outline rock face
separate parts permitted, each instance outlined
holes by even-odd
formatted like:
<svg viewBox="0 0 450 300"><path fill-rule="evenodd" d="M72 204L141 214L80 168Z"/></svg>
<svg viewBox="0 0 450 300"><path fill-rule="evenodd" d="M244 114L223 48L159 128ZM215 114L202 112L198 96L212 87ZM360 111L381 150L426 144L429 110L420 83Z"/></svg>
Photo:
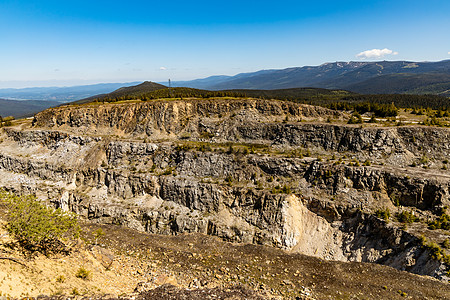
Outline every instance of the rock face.
<svg viewBox="0 0 450 300"><path fill-rule="evenodd" d="M95 222L119 224L143 231L161 234L177 234L187 232L199 232L220 237L227 241L264 244L327 259L381 263L412 272L446 279L447 266L440 261L431 258L429 250L418 237L419 233L427 233L426 224L400 229L398 222L387 222L374 216L374 210L388 207L392 212L413 211L424 220L432 218L446 206L450 206L450 172L440 169L442 160L450 156L450 130L424 127L358 127L339 124L326 124L316 122L327 119L341 120L345 115L321 108L280 101L220 99L214 100L156 101L125 104L76 106L50 109L37 115L31 128L9 128L3 130L0 153L0 184L9 190L24 193L34 193L40 198ZM449 234L442 231L437 241L443 240ZM413 162L422 167L409 167Z"/></svg>
<svg viewBox="0 0 450 300"><path fill-rule="evenodd" d="M44 127L83 128L90 130L96 129L109 131L113 128L120 132L134 135L145 134L149 136L157 134L177 134L184 131L196 130L191 126L207 129L210 122L228 116L232 124L247 119L249 115L259 120L275 120L286 116L310 118L340 117L339 113L323 108L281 101L232 99L226 100L205 100L157 101L107 105L87 105L80 109L74 106L56 108L42 112L36 115L33 122L35 126ZM205 119L210 119L204 124Z"/></svg>

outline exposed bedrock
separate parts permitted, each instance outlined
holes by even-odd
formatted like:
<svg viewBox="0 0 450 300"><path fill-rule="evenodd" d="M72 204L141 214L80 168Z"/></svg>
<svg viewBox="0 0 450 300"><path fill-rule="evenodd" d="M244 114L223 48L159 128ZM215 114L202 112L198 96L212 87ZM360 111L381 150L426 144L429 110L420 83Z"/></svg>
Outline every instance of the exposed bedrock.
<svg viewBox="0 0 450 300"><path fill-rule="evenodd" d="M447 280L448 267L434 256L417 236L427 231L426 218L435 218L450 202L450 174L444 165L450 156L450 129L417 126L403 127L356 126L343 124L346 114L322 108L282 101L229 99L199 100L167 100L118 104L98 104L52 108L36 115L31 128L22 130L17 128L2 129L0 145L0 185L11 191L36 194L39 198L94 222L119 224L151 233L174 234L197 232L218 236L227 241L263 244L333 260L381 263L403 270ZM394 219L388 222L374 216L374 211L387 207L393 212L412 211L425 221L415 227L403 228ZM442 230L431 233L441 242L448 237L448 232Z"/></svg>
<svg viewBox="0 0 450 300"><path fill-rule="evenodd" d="M218 236L229 241L265 244L327 259L381 263L412 272L445 279L446 267L439 261L432 259L417 237L367 213L372 209L391 204L394 198L399 200L401 205L432 211L449 204L450 185L448 175L434 176L411 172L405 175L404 170L379 166L351 166L324 161L309 157L301 158L276 156L260 153L246 155L219 151L182 150L174 145L126 141L109 141L104 138L90 138L48 131L20 131L9 130L3 143L4 147L0 157L0 170L4 175L1 184L12 191L32 192L64 209L69 209L94 222L119 224L148 232L163 234L178 234L188 232L199 232ZM276 185L289 185L290 191L282 192Z"/></svg>
<svg viewBox="0 0 450 300"><path fill-rule="evenodd" d="M324 108L298 104L284 101L264 100L244 100L240 99L218 100L193 100L189 99L178 101L157 101L107 105L86 105L81 108L76 106L68 106L46 110L36 115L33 124L40 127L64 127L69 128L86 127L91 129L100 128L115 128L127 133L145 133L150 135L156 132L162 132L166 134L177 134L184 130L188 130L194 124L201 127L205 120L207 124L210 119L217 120L225 117L235 123L252 117L258 120L283 117L287 115L294 117L314 118L339 117L340 113Z"/></svg>
<svg viewBox="0 0 450 300"><path fill-rule="evenodd" d="M429 158L444 159L450 157L450 130L443 128L412 126L398 127L367 127L318 123L314 122L329 118L342 119L346 117L341 113L323 108L282 101L258 100L184 100L182 101L157 101L126 104L74 106L49 109L36 115L33 122L35 127L67 130L87 134L112 134L158 138L178 135L183 137L200 138L207 136L214 141L262 142L282 146L296 146L318 148L326 151L351 152L367 158L383 160L387 163L402 166L411 164L413 158L425 156ZM63 137L64 133L54 133L54 140ZM302 121L315 121L311 123L297 122ZM17 139L22 139L21 134L17 134Z"/></svg>

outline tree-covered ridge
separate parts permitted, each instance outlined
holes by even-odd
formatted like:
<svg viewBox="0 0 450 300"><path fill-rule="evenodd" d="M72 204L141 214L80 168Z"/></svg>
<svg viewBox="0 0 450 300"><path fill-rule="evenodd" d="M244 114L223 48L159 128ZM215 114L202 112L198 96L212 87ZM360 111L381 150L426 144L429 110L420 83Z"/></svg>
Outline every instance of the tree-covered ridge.
<svg viewBox="0 0 450 300"><path fill-rule="evenodd" d="M402 108L415 108L448 109L450 108L450 98L434 95L417 95L395 94L373 94L369 95L355 94L347 95L333 99L325 97L318 97L309 101L309 103L317 105L328 105L332 102L358 103L362 103L366 102L374 104L386 104L388 105L393 104L397 107Z"/></svg>
<svg viewBox="0 0 450 300"><path fill-rule="evenodd" d="M432 95L385 94L357 94L342 90L333 90L314 88L302 88L271 90L235 90L213 91L192 88L181 87L165 88L149 91L136 88L130 93L115 94L119 96L112 97L113 93L108 96L102 96L89 101L92 102L113 102L133 100L138 100L147 101L155 99L168 98L201 98L230 97L272 99L290 101L307 104L324 106L332 109L343 110L354 110L361 113L372 112L377 116L383 117L396 116L399 108L430 109L444 111L450 110L450 99L442 96Z"/></svg>
<svg viewBox="0 0 450 300"><path fill-rule="evenodd" d="M226 90L233 92L246 95L248 97L255 97L269 99L276 99L291 100L300 99L304 97L311 98L323 96L332 97L342 97L340 96L355 94L345 90L335 90L331 89L317 88L306 87L304 88L292 88L288 89L266 90L252 90L248 89Z"/></svg>
<svg viewBox="0 0 450 300"><path fill-rule="evenodd" d="M411 94L432 94L446 96L450 96L450 74L442 73L425 73L419 74L400 73L396 74L392 74L384 75L373 78L347 86L345 87L350 90L365 94L390 94L394 93Z"/></svg>
<svg viewBox="0 0 450 300"><path fill-rule="evenodd" d="M137 99L137 96L154 91L167 88L166 86L156 83L150 81L146 81L135 86L123 87L118 89L112 92L107 94L103 94L83 99L71 103L80 104L98 101L107 101L109 102L115 99L122 98L128 100L133 99Z"/></svg>
<svg viewBox="0 0 450 300"><path fill-rule="evenodd" d="M154 91L148 92L136 92L128 94L121 95L114 97L110 96L112 95L99 97L89 102L114 102L132 100L141 100L145 101L149 100L165 98L200 98L223 97L246 97L246 94L230 91L212 91L196 89L192 88L176 87L174 88L169 88L159 89Z"/></svg>

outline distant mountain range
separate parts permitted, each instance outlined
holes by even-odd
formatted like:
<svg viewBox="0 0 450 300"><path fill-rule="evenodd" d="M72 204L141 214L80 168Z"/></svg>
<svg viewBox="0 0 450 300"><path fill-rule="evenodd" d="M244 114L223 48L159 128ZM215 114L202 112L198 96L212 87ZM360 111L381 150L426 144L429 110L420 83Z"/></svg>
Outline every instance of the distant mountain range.
<svg viewBox="0 0 450 300"><path fill-rule="evenodd" d="M31 116L35 113L60 104L70 102L92 96L111 92L120 88L130 86L134 86L141 82L131 82L129 83L104 83L100 84L65 87L40 87L16 89L0 89L0 97L5 99L0 99L0 116L4 117L8 116L12 116L16 118Z"/></svg>
<svg viewBox="0 0 450 300"><path fill-rule="evenodd" d="M437 94L450 97L450 60L436 62L383 61L375 62L344 62L326 63L319 66L313 66L297 67L278 70L264 70L251 73L244 73L233 76L212 76L207 78L188 81L182 81L174 82L174 86L181 86L212 90L245 89L281 89L303 87L311 87L333 89L343 89L358 93L374 93L381 94L388 93Z"/></svg>
<svg viewBox="0 0 450 300"><path fill-rule="evenodd" d="M62 103L81 99L100 94L109 93L122 87L138 85L141 82L130 82L128 83L104 83L89 85L85 85L66 87L39 87L15 89L11 88L5 89L0 89L0 97L2 98L14 100L39 100L54 101Z"/></svg>
<svg viewBox="0 0 450 300"><path fill-rule="evenodd" d="M36 113L50 107L57 106L58 102L53 101L37 100L14 100L0 99L0 116L4 117L11 116L15 117L15 118L32 116Z"/></svg>
<svg viewBox="0 0 450 300"><path fill-rule="evenodd" d="M251 96L269 96L297 97L305 93L327 94L324 90L309 90L304 88L315 88L335 90L343 90L363 94L432 94L450 97L450 60L435 62L385 61L373 62L341 62L327 63L317 66L296 67L276 70L263 70L251 73L243 73L232 76L221 75L188 81L173 81L173 87L185 87L216 91L227 91L232 90ZM118 99L125 96L135 96L166 88L165 85L147 81L146 82L110 83L68 87L46 87L15 89L0 89L0 98L4 98L0 103L0 116L7 116L12 115L16 117L27 116L49 107L68 102L84 103L97 99L113 98ZM44 101L23 101L25 100L46 100ZM248 90L261 90L252 92Z"/></svg>

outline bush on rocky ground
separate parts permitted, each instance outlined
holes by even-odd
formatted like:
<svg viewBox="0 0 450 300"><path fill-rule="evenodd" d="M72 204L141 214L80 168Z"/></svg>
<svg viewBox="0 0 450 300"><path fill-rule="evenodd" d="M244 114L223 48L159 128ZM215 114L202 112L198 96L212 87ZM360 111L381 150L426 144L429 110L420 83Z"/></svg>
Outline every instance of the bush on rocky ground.
<svg viewBox="0 0 450 300"><path fill-rule="evenodd" d="M80 229L76 215L71 213L49 207L37 200L36 197L30 195L22 196L18 196L4 191L0 191L0 202L6 205L7 212L6 217L7 224L5 226L10 236L16 240L18 245L23 249L31 252L38 251L47 254L68 251L68 242L79 236Z"/></svg>

